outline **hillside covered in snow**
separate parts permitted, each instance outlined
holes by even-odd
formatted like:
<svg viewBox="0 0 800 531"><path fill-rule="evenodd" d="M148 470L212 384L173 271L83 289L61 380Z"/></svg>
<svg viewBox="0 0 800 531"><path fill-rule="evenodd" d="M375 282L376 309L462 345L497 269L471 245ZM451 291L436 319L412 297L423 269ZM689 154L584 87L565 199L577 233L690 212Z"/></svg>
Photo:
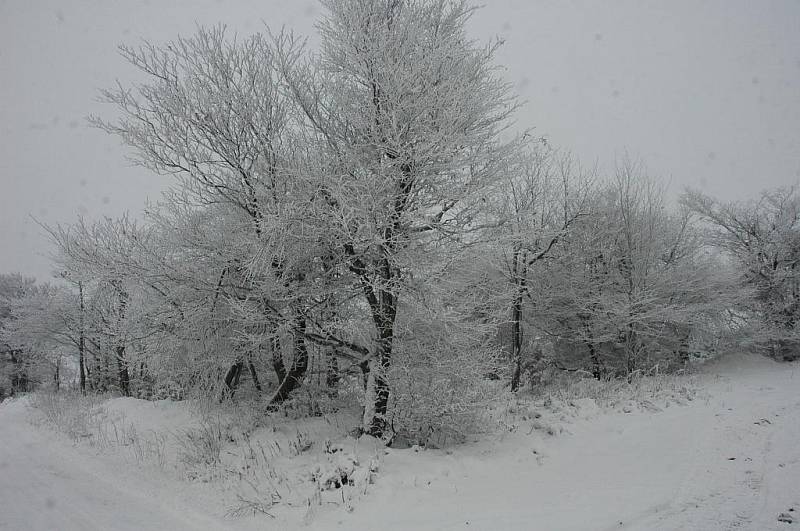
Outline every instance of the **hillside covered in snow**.
<svg viewBox="0 0 800 531"><path fill-rule="evenodd" d="M513 399L495 411L496 429L460 446L444 449L388 448L364 435L359 441L346 434L351 427L346 418L286 421L274 426L248 427L253 431L243 438L243 425L210 422L218 412L197 413L188 403L120 398L94 403L94 415L60 428L47 421L44 399L33 397L8 400L0 406L0 530L268 529L571 530L753 530L790 529L800 521L800 366L736 354L702 368L697 375L672 378L654 377L638 386L633 399L611 391L583 398L575 391L543 401ZM186 454L202 429L219 429L217 459L201 463ZM333 472L347 476L343 483L332 482ZM275 498L269 499L265 485L272 481ZM246 489L259 484L259 494Z"/></svg>

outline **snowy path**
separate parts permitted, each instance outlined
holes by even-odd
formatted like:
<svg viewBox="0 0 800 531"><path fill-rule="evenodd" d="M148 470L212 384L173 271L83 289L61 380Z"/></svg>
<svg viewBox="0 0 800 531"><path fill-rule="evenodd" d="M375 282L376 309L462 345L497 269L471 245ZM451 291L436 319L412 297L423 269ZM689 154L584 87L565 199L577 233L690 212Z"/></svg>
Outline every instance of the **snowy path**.
<svg viewBox="0 0 800 531"><path fill-rule="evenodd" d="M224 521L198 514L197 510L187 508L174 490L176 485L165 485L157 480L150 481L137 470L125 471L124 462L118 470L100 459L95 459L67 445L52 433L31 425L28 420L30 413L21 401L0 405L0 530L18 531L125 530L172 530L227 529Z"/></svg>
<svg viewBox="0 0 800 531"><path fill-rule="evenodd" d="M679 489L660 506L653 506L626 527L630 529L741 529L764 530L786 528L786 523L778 522L778 516L785 512L800 527L800 372L795 364L788 372L750 368L752 372L729 375L716 391L708 407L700 408L693 412L694 423L691 447L685 448L691 459L684 463L674 463L680 470ZM767 362L768 369L777 368Z"/></svg>
<svg viewBox="0 0 800 531"><path fill-rule="evenodd" d="M451 451L392 450L384 457L377 481L349 514L337 506L322 506L302 524L304 508L283 511L277 519L223 519L221 504L182 492L192 486L155 472L147 475L141 469L70 446L49 431L32 426L23 402L0 404L0 530L154 530L210 529L485 530L600 531L623 530L747 530L800 529L800 364L780 364L761 358L732 357L709 369L700 378L710 397L652 412L589 414L588 418L565 424L569 432L553 437L536 432L529 436L525 427L501 441L487 440ZM779 523L781 513L795 523Z"/></svg>
<svg viewBox="0 0 800 531"><path fill-rule="evenodd" d="M523 435L483 453L477 447L468 455L425 452L419 454L389 455L372 494L348 516L327 515L317 522L316 529L339 528L353 530L387 529L588 531L593 530L763 530L800 528L800 365L777 364L764 358L737 358L725 361L702 376L711 398L653 413L609 414L567 426L571 433L539 441ZM777 522L781 512L795 519L793 525Z"/></svg>

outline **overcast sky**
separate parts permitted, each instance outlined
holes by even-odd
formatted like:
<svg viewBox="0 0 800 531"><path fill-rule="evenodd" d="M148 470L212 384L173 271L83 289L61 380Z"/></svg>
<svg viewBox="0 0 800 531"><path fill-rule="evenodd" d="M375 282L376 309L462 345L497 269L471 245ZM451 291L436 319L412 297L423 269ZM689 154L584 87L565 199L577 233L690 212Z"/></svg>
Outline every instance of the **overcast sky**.
<svg viewBox="0 0 800 531"><path fill-rule="evenodd" d="M487 0L472 22L472 33L482 41L499 35L506 42L498 58L527 104L519 116L520 126L533 127L555 145L572 149L580 158L609 170L624 152L644 160L652 174L668 180L674 192L689 184L726 199L744 199L764 188L795 183L800 176L800 1L667 1ZM119 141L84 125L88 113L110 116L113 110L96 103L97 90L135 75L116 53L116 45L145 39L160 43L192 32L196 24L207 25L223 22L242 35L261 30L263 21L273 27L287 26L309 36L320 9L315 1L241 0L168 1L164 0L0 0L0 272L19 271L45 279L50 276L49 245L31 216L47 223L72 222L80 213L90 217L139 212L148 198L156 199L168 180L131 166Z"/></svg>

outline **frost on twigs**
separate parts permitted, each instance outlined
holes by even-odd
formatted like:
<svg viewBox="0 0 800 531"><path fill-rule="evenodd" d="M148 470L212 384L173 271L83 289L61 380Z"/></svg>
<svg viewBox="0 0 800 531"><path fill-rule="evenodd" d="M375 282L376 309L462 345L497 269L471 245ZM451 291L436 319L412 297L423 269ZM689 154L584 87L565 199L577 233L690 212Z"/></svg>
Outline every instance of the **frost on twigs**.
<svg viewBox="0 0 800 531"><path fill-rule="evenodd" d="M405 324L416 332L401 336L393 366L389 375L392 391L391 403L387 420L392 429L391 446L402 445L442 446L462 442L466 437L483 429L486 408L496 395L497 383L486 376L498 372L498 351L486 339L488 335L486 325L466 326L445 313L445 318L436 318L412 313Z"/></svg>

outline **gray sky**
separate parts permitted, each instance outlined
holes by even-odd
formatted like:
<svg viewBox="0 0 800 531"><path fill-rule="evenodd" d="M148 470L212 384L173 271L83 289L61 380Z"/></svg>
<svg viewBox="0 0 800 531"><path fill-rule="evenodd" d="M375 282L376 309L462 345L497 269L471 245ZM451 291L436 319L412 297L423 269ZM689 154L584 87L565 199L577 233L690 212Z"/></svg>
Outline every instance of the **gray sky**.
<svg viewBox="0 0 800 531"><path fill-rule="evenodd" d="M689 184L726 199L744 199L764 188L794 183L800 176L800 1L772 1L648 1L486 0L471 25L474 36L483 40L500 35L506 42L498 57L526 103L518 122L591 163L596 160L607 170L625 151L644 160L653 174L668 179L674 192ZM320 10L315 1L231 0L162 1L158 0L0 0L0 272L19 271L45 278L49 277L48 242L30 216L49 223L73 221L80 212L90 218L139 211L147 198L156 199L168 180L131 166L119 141L85 125L86 114L110 115L112 109L96 104L97 88L132 79L133 72L115 52L119 42L135 43L142 38L160 43L192 32L196 24L226 23L231 30L246 34L260 30L262 20L274 27L286 25L308 35Z"/></svg>

